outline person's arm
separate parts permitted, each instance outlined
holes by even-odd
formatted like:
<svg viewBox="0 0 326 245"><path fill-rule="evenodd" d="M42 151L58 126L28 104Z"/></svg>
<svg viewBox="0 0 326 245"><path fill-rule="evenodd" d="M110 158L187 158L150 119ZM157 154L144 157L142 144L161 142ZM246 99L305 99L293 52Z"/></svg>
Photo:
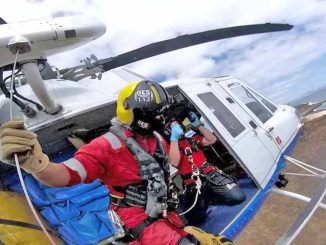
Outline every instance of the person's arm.
<svg viewBox="0 0 326 245"><path fill-rule="evenodd" d="M171 141L170 145L169 158L168 156L170 164L175 167L178 168L180 161L180 153L178 143L178 141Z"/></svg>
<svg viewBox="0 0 326 245"><path fill-rule="evenodd" d="M40 145L37 139L37 135L30 131L25 129L23 121L10 121L10 122L3 124L0 129L0 157L3 162L11 165L15 165L15 159L14 155L17 154L19 163L21 168L30 173L36 178L46 185L59 187L68 185L70 178L69 171L61 164L56 164L49 162L49 159L47 155L43 153Z"/></svg>
<svg viewBox="0 0 326 245"><path fill-rule="evenodd" d="M188 117L191 122L192 126L197 130L199 130L204 137L202 143L203 146L207 146L215 143L217 140L216 136L206 128L202 125L197 116L196 113L192 112L189 112L189 117Z"/></svg>
<svg viewBox="0 0 326 245"><path fill-rule="evenodd" d="M178 143L179 139L184 132L183 131L182 127L176 122L175 122L171 124L171 135L170 142L169 157L169 161L171 165L177 168L179 166L180 160L180 152Z"/></svg>
<svg viewBox="0 0 326 245"><path fill-rule="evenodd" d="M201 126L198 127L198 130L201 132L204 137L202 141L202 145L205 146L211 145L215 143L217 141L217 137L205 127L201 125Z"/></svg>
<svg viewBox="0 0 326 245"><path fill-rule="evenodd" d="M68 171L65 166L62 165L64 164L58 164L50 162L49 163L45 169L40 172L34 173L33 176L38 180L44 184L48 186L55 187L62 187L67 186L70 180L70 176Z"/></svg>

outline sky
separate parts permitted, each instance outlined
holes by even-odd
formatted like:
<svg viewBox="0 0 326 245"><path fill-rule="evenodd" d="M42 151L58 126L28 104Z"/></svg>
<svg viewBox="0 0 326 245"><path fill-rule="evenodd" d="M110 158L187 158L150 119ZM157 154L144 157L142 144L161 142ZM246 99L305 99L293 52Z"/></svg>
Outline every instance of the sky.
<svg viewBox="0 0 326 245"><path fill-rule="evenodd" d="M128 65L128 68L146 77L158 80L178 79L196 77L214 77L228 75L242 78L264 95L278 103L288 103L312 91L317 90L326 86L326 0L267 0L263 1L257 0L238 1L232 0L160 0L118 0L9 0L0 7L0 16L9 23L41 18L47 18L78 14L85 14L97 17L107 25L107 32L100 38L77 49L47 58L52 65L61 68L78 65L80 60L94 53L99 59L111 57L151 43L187 34L220 28L250 24L275 23L287 23L295 26L290 31L261 34L222 40L187 48L151 58Z"/></svg>

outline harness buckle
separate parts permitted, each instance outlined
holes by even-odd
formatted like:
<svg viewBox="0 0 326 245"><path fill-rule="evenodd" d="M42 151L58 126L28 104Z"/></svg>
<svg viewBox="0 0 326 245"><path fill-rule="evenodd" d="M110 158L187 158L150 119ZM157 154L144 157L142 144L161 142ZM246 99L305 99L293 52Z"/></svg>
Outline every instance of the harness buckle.
<svg viewBox="0 0 326 245"><path fill-rule="evenodd" d="M200 173L198 168L194 167L192 170L191 180L192 179L195 181L197 181L198 177L199 177Z"/></svg>
<svg viewBox="0 0 326 245"><path fill-rule="evenodd" d="M192 155L192 151L190 147L186 147L184 150L185 155L189 156L188 157Z"/></svg>

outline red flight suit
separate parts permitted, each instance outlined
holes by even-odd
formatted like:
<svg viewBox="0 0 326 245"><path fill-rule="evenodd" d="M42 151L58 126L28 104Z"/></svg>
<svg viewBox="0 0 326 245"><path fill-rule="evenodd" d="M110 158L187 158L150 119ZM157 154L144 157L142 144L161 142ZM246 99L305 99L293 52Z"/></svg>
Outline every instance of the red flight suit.
<svg viewBox="0 0 326 245"><path fill-rule="evenodd" d="M188 158L183 151L188 147L192 148L191 147L191 145L187 139L184 138L179 140L178 145L179 143L180 155L180 162L178 166L178 170L179 174L183 176L192 174L192 170L191 165ZM202 150L200 148L198 151L192 150L192 156L194 164L199 170L206 161L206 158ZM199 143L202 147L202 142L204 138L205 137L197 135L192 137L192 140L195 142L199 141ZM204 172L205 174L211 171L214 167L210 165L205 168ZM191 179L187 179L183 182L187 185L194 183L195 182Z"/></svg>
<svg viewBox="0 0 326 245"><path fill-rule="evenodd" d="M112 187L127 187L128 185L141 182L138 163L133 155L121 139L120 140L122 147L114 150L109 141L102 136L95 139L88 144L81 147L75 154L74 158L80 162L88 175L84 181L86 183L91 182L98 178L105 183L112 194L122 197L123 193L118 192ZM175 227L165 219L161 219L151 224L144 229L140 237L139 241L135 241L130 244L151 244L176 244L188 234L181 229ZM134 228L148 218L143 208L132 207L122 208L111 204L110 208L116 211L127 228ZM144 150L153 155L158 140L153 136L143 138L139 135L134 135L131 131L125 130L125 134L128 138L134 136L136 140ZM69 185L79 184L81 181L80 175L75 171L65 165L70 175L70 180ZM163 139L163 144L166 148L166 143Z"/></svg>

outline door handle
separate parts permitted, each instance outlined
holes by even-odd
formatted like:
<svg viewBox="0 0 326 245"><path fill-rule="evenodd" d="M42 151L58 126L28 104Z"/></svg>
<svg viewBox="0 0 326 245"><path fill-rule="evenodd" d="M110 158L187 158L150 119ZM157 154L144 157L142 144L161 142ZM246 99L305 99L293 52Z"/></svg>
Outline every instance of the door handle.
<svg viewBox="0 0 326 245"><path fill-rule="evenodd" d="M271 127L267 128L267 130L268 132L272 132L274 129L274 127Z"/></svg>

